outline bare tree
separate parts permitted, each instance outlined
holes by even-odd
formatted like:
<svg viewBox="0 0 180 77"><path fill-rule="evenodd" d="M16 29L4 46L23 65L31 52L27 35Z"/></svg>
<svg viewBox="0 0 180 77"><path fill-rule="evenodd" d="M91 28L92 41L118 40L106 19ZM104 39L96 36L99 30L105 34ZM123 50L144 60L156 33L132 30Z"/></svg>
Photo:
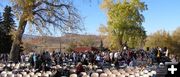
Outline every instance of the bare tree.
<svg viewBox="0 0 180 77"><path fill-rule="evenodd" d="M78 13L77 9L73 6L73 1L71 0L11 0L15 14L19 20L18 28L16 32L15 31L15 36L11 49L10 56L10 60L17 62L19 57L19 51L20 45L22 38L22 36L25 30L26 26L30 26L26 24L28 24L31 23L33 27L41 33L43 34L47 32L51 32L50 29L51 31L50 27L53 27L60 30L62 32L67 32L69 29L74 31L78 31L83 29L82 25L81 24L81 18Z"/></svg>

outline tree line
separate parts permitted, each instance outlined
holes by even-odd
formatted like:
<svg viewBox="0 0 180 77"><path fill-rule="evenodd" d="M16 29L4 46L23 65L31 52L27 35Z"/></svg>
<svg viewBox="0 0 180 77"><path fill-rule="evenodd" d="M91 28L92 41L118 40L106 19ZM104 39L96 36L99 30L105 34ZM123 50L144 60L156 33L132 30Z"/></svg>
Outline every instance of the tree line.
<svg viewBox="0 0 180 77"><path fill-rule="evenodd" d="M179 27L175 30L171 32L173 33L168 32L164 30L159 30L147 36L149 37L146 38L145 47L149 47L153 48L158 47L164 48L162 47L167 47L170 53L175 54L179 56L180 56L180 27Z"/></svg>

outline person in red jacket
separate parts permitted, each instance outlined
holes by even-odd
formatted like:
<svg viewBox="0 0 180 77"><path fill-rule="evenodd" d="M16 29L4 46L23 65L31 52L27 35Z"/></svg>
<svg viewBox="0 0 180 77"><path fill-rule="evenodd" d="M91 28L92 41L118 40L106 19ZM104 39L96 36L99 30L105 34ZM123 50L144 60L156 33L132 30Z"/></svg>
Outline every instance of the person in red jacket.
<svg viewBox="0 0 180 77"><path fill-rule="evenodd" d="M76 66L76 73L79 74L80 74L80 73L85 71L82 65L83 64L79 62Z"/></svg>

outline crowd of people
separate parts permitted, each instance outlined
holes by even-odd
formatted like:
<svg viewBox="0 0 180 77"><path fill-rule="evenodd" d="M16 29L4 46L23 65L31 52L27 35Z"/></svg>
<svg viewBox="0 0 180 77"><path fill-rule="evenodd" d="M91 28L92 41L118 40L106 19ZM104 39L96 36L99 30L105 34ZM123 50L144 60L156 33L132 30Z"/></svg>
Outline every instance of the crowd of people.
<svg viewBox="0 0 180 77"><path fill-rule="evenodd" d="M167 48L159 49L161 48L155 48L150 50L148 48L146 51L141 49L137 50L129 49L125 49L122 51L112 51L114 52L106 51L98 52L98 51L80 52L72 52L68 53L56 52L49 53L48 51L41 53L43 54L38 54L35 52L31 53L30 55L29 61L31 64L33 66L37 68L42 64L50 66L54 65L52 64L59 65L59 64L61 65L64 63L76 64L79 62L80 62L84 65L88 65L90 62L93 66L93 64L103 67L106 64L115 64L116 67L124 65L132 66L136 66L140 64L137 62L146 62L146 64L151 65L154 63L158 63L163 62L163 63L169 61L167 62L174 61L174 62L176 61L176 57L174 56L172 59L172 61L168 56L168 52ZM23 57L21 61L25 61ZM23 55L22 55L22 56L26 57Z"/></svg>
<svg viewBox="0 0 180 77"><path fill-rule="evenodd" d="M16 74L16 75L20 74L24 77L27 75L31 76L31 73L33 73L32 75L36 77L37 76L50 77L48 76L57 77L66 76L68 77L72 75L74 75L74 77L81 76L85 75L90 76L94 75L94 73L98 73L98 75L92 77L98 77L103 73L108 75L102 76L100 77L111 77L110 75L112 74L116 76L113 76L114 77L128 73L128 74L123 76L129 76L134 75L134 77L136 77L143 76L142 72L147 75L147 73L152 74L147 76L147 77L152 76L157 73L155 73L155 64L163 63L169 61L176 62L177 60L175 56L174 56L170 58L169 59L168 50L166 47L162 49L159 47L150 50L148 47L146 51L142 49L127 49L126 47L121 51L98 51L80 52L76 52L64 53L56 51L51 52L45 51L42 53L32 52L28 54L21 54L21 59L19 63L12 63L7 61L8 59L8 55L4 54L3 53L0 57L1 61L0 66L1 77L3 77L2 74L4 75L4 72L6 72L4 77L8 77L7 74L8 76L9 71L13 71L9 74ZM138 71L139 76L135 76L135 70ZM26 74L25 75L21 72L26 72ZM116 70L116 74L112 71ZM129 74L129 72L133 72L133 74ZM154 68L150 70L151 66L152 67ZM48 72L48 75L44 74ZM9 77L13 77L14 76L9 76ZM18 70L16 69L20 69L20 71ZM110 72L111 74L107 74ZM127 70L128 67L128 72Z"/></svg>

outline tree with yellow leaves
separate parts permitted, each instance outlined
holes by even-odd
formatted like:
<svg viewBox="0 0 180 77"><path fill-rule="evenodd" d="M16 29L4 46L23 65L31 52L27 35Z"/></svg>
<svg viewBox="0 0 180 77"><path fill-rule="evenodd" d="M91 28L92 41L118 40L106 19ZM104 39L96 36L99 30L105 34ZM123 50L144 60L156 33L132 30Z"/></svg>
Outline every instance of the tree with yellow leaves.
<svg viewBox="0 0 180 77"><path fill-rule="evenodd" d="M101 7L106 13L108 18L107 31L108 32L107 37L108 37L110 42L109 47L110 45L111 50L115 50L120 49L122 48L123 42L124 42L128 41L126 42L130 45L128 46L134 47L141 44L138 43L142 43L144 40L146 36L146 33L142 25L142 23L144 20L144 16L142 14L143 11L146 10L147 10L147 8L144 2L140 2L140 0L129 0L131 1L123 0L124 1L118 0L103 0L103 4L102 2Z"/></svg>
<svg viewBox="0 0 180 77"><path fill-rule="evenodd" d="M150 35L146 38L146 41L145 46L148 47L163 47L161 48L166 47L170 48L171 47L170 43L172 42L172 39L170 34L164 30L160 30Z"/></svg>
<svg viewBox="0 0 180 77"><path fill-rule="evenodd" d="M173 32L171 35L169 32L168 32L164 30L159 30L156 32L147 36L146 40L145 47L152 47L150 48L160 47L162 48L167 47L169 51L170 54L175 54L179 56L180 58L180 27L178 28L174 31Z"/></svg>
<svg viewBox="0 0 180 77"><path fill-rule="evenodd" d="M172 41L171 45L172 51L170 52L174 53L179 56L180 59L180 27L179 27L173 32L172 37Z"/></svg>

